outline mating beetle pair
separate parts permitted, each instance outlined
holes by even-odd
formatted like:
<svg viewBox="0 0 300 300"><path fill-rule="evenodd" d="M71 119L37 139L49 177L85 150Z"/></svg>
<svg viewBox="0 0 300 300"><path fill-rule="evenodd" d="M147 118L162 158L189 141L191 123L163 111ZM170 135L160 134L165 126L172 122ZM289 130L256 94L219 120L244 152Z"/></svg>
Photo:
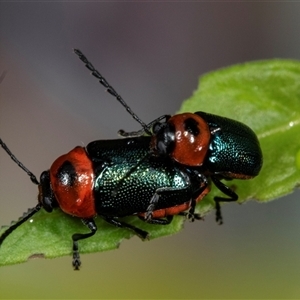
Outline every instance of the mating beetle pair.
<svg viewBox="0 0 300 300"><path fill-rule="evenodd" d="M39 189L38 204L16 223L7 229L0 238L0 246L8 235L43 207L48 213L58 207L66 213L79 218L90 229L89 233L76 233L72 235L73 245L73 266L76 271L81 265L77 241L93 236L97 230L94 218L97 214L113 225L130 229L143 239L147 238L147 232L120 220L124 216L135 215L149 223L164 225L170 223L174 215L184 214L193 219L195 206L210 191L210 180L229 198L215 197L217 221L222 222L220 210L220 201L235 201L239 198L236 193L219 180L226 179L248 179L256 176L262 167L262 155L257 137L251 129L242 123L222 117L202 112L180 114L173 116L162 116L147 125L136 116L120 96L79 50L74 50L86 66L99 81L126 109L142 127L141 131L127 133L123 131L119 132L124 139L95 141L90 143L85 147L77 147L57 159L48 171L42 172L39 183L33 174L14 156L0 138L0 144L10 156L30 177L33 183L37 184Z"/></svg>

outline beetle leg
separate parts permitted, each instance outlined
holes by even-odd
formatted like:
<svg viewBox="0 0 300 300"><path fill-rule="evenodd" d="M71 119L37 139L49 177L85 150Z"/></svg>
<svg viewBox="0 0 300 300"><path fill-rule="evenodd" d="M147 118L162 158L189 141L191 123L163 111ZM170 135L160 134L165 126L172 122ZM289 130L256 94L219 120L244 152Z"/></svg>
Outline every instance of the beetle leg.
<svg viewBox="0 0 300 300"><path fill-rule="evenodd" d="M181 215L191 222L194 222L194 220L204 220L204 218L199 214L201 213L195 213L195 208L197 203L203 199L207 194L209 191L206 190L207 186L206 184L203 188L201 188L200 192L198 192L196 197L193 197L191 201L190 208L188 211L180 212L179 215Z"/></svg>
<svg viewBox="0 0 300 300"><path fill-rule="evenodd" d="M145 213L144 220L147 222L151 223L152 217L157 205L161 193L168 192L172 192L177 190L174 188L168 187L164 187L162 188L158 188L155 193L152 197L148 206Z"/></svg>
<svg viewBox="0 0 300 300"><path fill-rule="evenodd" d="M92 236L96 233L97 229L97 227L94 220L92 219L81 219L84 225L88 227L89 228L91 232L83 234L79 233L74 234L72 235L73 245L73 259L72 264L74 268L74 270L79 270L79 268L81 264L79 251L78 246L78 240L80 240L88 238Z"/></svg>
<svg viewBox="0 0 300 300"><path fill-rule="evenodd" d="M149 233L145 231L127 223L119 221L120 220L116 217L113 217L109 216L101 215L102 218L109 223L117 227L122 228L127 228L131 230L139 237L144 240L145 238L146 240L149 236Z"/></svg>
<svg viewBox="0 0 300 300"><path fill-rule="evenodd" d="M185 212L181 212L180 215L182 215L191 222L194 222L195 218L196 220L200 220L202 219L200 215L201 214L195 213L195 207L197 203L196 200L198 198L193 197L191 201L190 207L189 210Z"/></svg>
<svg viewBox="0 0 300 300"><path fill-rule="evenodd" d="M122 129L118 131L118 134L122 137L126 138L133 137L137 137L142 136L146 133L147 135L145 128L140 129L142 130L138 130L140 131L127 132L123 130ZM147 128L151 130L152 130L153 125L163 120L166 120L163 122L166 122L170 117L170 115L162 115L148 124L147 123Z"/></svg>
<svg viewBox="0 0 300 300"><path fill-rule="evenodd" d="M189 221L194 222L195 218L197 220L203 220L203 219L199 213L195 213L195 208L197 203L201 201L210 191L210 187L206 176L200 173L199 172L198 176L201 181L200 187L194 193L191 200L190 209L186 212L184 212L180 213L180 214L185 216Z"/></svg>
<svg viewBox="0 0 300 300"><path fill-rule="evenodd" d="M184 211L186 212L181 212L177 215L179 215L184 217L191 222L194 222L194 220L204 220L204 219L199 213L195 213L191 215L190 211Z"/></svg>
<svg viewBox="0 0 300 300"><path fill-rule="evenodd" d="M220 197L218 196L214 197L214 199L216 206L216 221L221 225L223 222L221 211L220 202L231 202L236 201L238 200L238 196L231 188L227 186L214 176L211 176L211 178L214 183L218 189L226 195L230 197L231 198L226 198Z"/></svg>
<svg viewBox="0 0 300 300"><path fill-rule="evenodd" d="M145 218L141 216L138 217L143 221L146 221L147 223L159 225L167 225L171 223L173 219L173 215L170 215L165 218L150 218L149 220L145 220Z"/></svg>
<svg viewBox="0 0 300 300"><path fill-rule="evenodd" d="M121 129L118 131L118 135L120 135L122 137L126 138L139 137L144 135L146 130L142 129L138 131L128 132Z"/></svg>

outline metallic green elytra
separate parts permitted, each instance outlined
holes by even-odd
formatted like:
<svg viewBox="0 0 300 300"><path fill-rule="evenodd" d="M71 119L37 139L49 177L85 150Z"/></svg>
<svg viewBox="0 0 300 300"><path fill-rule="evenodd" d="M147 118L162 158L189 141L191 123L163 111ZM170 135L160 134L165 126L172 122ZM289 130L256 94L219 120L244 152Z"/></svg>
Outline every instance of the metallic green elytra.
<svg viewBox="0 0 300 300"><path fill-rule="evenodd" d="M263 157L259 142L255 133L249 127L242 123L231 119L199 111L194 113L184 113L171 116L166 115L158 118L148 125L151 129L152 134L151 141L151 153L156 157L165 158L165 162L169 160L187 170L198 170L207 180L211 180L221 192L230 198L226 198L217 196L214 198L216 205L216 219L222 224L222 217L220 211L220 202L238 201L238 195L228 186L224 184L221 180L242 179L250 179L258 175L262 167L263 161ZM138 132L128 133L120 132L125 136L137 136L146 132L142 130Z"/></svg>
<svg viewBox="0 0 300 300"><path fill-rule="evenodd" d="M199 188L202 184L202 176L197 170L193 171L188 171L177 166L170 161L166 163L163 158L157 158L150 155L149 151L150 137L139 137L125 139L101 141L94 141L87 145L86 149L89 156L92 161L95 175L94 186L95 205L97 213L101 215L112 216L126 216L146 212L153 195L159 193L159 200L155 206L155 210L159 210L176 206L189 201L198 194Z"/></svg>

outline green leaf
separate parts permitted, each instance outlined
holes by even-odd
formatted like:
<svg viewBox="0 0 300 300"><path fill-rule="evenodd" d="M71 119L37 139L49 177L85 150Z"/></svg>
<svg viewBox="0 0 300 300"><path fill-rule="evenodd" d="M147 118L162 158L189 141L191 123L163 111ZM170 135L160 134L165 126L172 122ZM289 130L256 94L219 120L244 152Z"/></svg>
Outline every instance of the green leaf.
<svg viewBox="0 0 300 300"><path fill-rule="evenodd" d="M48 213L42 209L29 220L16 229L3 243L0 249L0 266L24 262L31 258L40 257L53 258L72 254L72 241L71 236L75 233L85 233L90 232L81 222L78 218L69 216L58 209L51 213ZM80 253L87 253L104 251L118 248L120 242L124 239L128 239L134 235L127 229L123 229L112 226L99 217L96 220L98 231L93 237L79 241ZM140 220L136 217L126 217L124 221L147 231L151 234L151 239L161 236L173 234L179 231L182 225L182 217L176 217L171 225L161 226L148 224ZM0 236L8 227L6 226L0 229ZM71 256L70 258L70 266L71 264Z"/></svg>
<svg viewBox="0 0 300 300"><path fill-rule="evenodd" d="M190 99L184 102L180 112L187 112L204 111L238 120L250 126L258 135L264 156L264 164L260 175L251 180L235 180L230 182L239 196L239 202L243 202L249 199L256 199L260 201L268 201L291 192L300 181L300 115L300 65L299 61L281 60L252 62L223 69L206 75L201 78L199 87ZM5 265L23 262L31 257L40 256L51 258L67 255L71 255L72 243L71 238L72 234L89 232L79 219L69 216L58 210L50 214L42 210L30 220L26 222L12 233L4 242L0 249L0 265ZM80 254L115 249L123 239L133 237L129 230L117 228L108 224L99 217L97 221L98 231L93 237L79 242ZM146 224L135 217L127 217L125 221L149 232L152 238L176 233L182 228L183 218L178 215L170 225L163 226ZM214 208L213 196L221 192L213 188L212 192L197 206L203 215ZM5 228L0 229L0 234L4 233Z"/></svg>
<svg viewBox="0 0 300 300"><path fill-rule="evenodd" d="M203 111L238 120L252 128L258 136L261 146L264 160L261 172L255 179L247 180L236 180L232 181L240 203L250 199L255 199L261 202L269 201L292 192L300 182L300 62L291 60L267 60L237 65L207 74L201 78L199 87L190 99L184 102L180 111L187 112ZM212 202L214 195L220 193L215 189L199 204L207 209Z"/></svg>

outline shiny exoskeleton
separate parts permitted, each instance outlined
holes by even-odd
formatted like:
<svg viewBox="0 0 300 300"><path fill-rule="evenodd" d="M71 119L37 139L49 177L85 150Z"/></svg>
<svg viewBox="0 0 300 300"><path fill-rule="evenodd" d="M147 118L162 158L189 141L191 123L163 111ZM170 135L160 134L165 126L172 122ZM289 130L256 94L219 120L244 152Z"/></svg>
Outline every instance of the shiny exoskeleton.
<svg viewBox="0 0 300 300"><path fill-rule="evenodd" d="M166 164L162 158L151 156L149 150L151 137L137 137L132 138L113 140L103 140L91 142L85 147L76 147L71 151L55 160L50 169L41 174L39 183L33 174L22 165L13 155L0 138L0 144L12 158L30 176L32 181L39 186L38 205L31 210L19 221L7 229L0 238L0 246L10 233L37 212L40 208L44 208L47 212L51 212L58 207L68 214L80 218L90 231L84 234L76 233L72 236L73 244L73 269L78 270L81 265L78 248L78 241L96 234L97 228L94 218L100 216L114 226L128 228L144 240L148 237L149 233L119 219L125 216L136 215L141 219L153 224L165 225L170 223L173 216L188 210L193 214L195 206L209 191L209 186L204 175L195 170L189 170L175 165L171 162Z"/></svg>
<svg viewBox="0 0 300 300"><path fill-rule="evenodd" d="M107 90L111 94L119 101L136 121L141 124L142 129L136 132L126 132L120 129L119 134L124 137L137 137L146 134L152 137L151 142L150 150L154 156L168 157L175 163L179 164L184 168L196 168L211 178L219 189L231 198L219 198L227 201L234 201L239 198L231 189L219 181L222 179L249 179L258 175L261 169L263 161L262 153L259 142L256 135L251 128L240 122L224 117L200 111L193 113L183 113L172 116L168 115L164 115L156 119L147 125L142 121L138 117L130 108L116 91L112 88L101 74L97 71L80 50L76 49L74 51L91 72ZM214 199L218 202L218 198Z"/></svg>
<svg viewBox="0 0 300 300"><path fill-rule="evenodd" d="M197 202L202 199L207 190L208 183L203 175L196 170L188 170L172 163L165 163L162 159L149 155L150 136L113 140L103 140L91 142L84 148L79 146L59 158L54 162L49 171L42 173L41 184L40 202L44 204L47 197L49 212L58 205L64 212L80 218L91 219L97 215L101 216L110 223L117 224L119 217L138 215L149 222L159 224L169 224L171 218L165 218L183 211L182 205L185 205L185 210ZM147 234L139 234L145 239Z"/></svg>
<svg viewBox="0 0 300 300"><path fill-rule="evenodd" d="M152 122L147 126L152 136L150 150L154 156L167 158L183 168L198 170L198 172L211 179L218 189L230 198L218 197L214 198L216 205L216 219L221 225L222 219L220 208L220 202L238 201L238 195L220 180L245 179L250 179L258 175L261 169L263 161L262 153L259 142L255 133L249 127L242 123L231 119L199 111L194 113L184 113L171 116L165 115ZM140 136L145 133L145 129L135 132L127 133L121 130L120 134L127 137Z"/></svg>
<svg viewBox="0 0 300 300"><path fill-rule="evenodd" d="M48 171L44 171L40 177L40 182L11 152L0 138L0 144L9 155L39 188L38 204L18 221L7 229L0 237L0 245L17 228L43 207L48 213L59 207L67 214L80 218L90 231L84 234L76 233L72 235L73 245L73 269L78 270L81 265L77 241L93 236L97 230L94 218L98 215L113 225L130 229L143 239L147 238L148 232L124 222L120 218L126 216L135 215L147 222L164 225L170 223L174 215L184 214L192 219L198 216L194 214L195 206L210 190L210 180L229 198L215 197L217 221L222 222L219 201L237 201L238 195L220 180L249 179L258 175L262 165L262 153L256 136L252 130L244 124L230 119L202 112L180 114L173 116L164 115L147 125L139 119L121 97L80 51L75 49L74 51L92 73L107 90L113 96L122 104L135 120L141 124L143 129L137 132L127 133L120 130L120 134L126 139L94 141L84 147L77 147L57 159Z"/></svg>
<svg viewBox="0 0 300 300"><path fill-rule="evenodd" d="M247 179L257 176L262 166L262 154L259 142L255 133L249 127L242 123L231 119L203 112L199 112L178 114L171 117L167 116L166 122L156 123L153 127L153 135L151 143L151 148L153 153L158 156L168 156L180 164L192 167L203 167L204 173L210 175L217 174L228 179Z"/></svg>

